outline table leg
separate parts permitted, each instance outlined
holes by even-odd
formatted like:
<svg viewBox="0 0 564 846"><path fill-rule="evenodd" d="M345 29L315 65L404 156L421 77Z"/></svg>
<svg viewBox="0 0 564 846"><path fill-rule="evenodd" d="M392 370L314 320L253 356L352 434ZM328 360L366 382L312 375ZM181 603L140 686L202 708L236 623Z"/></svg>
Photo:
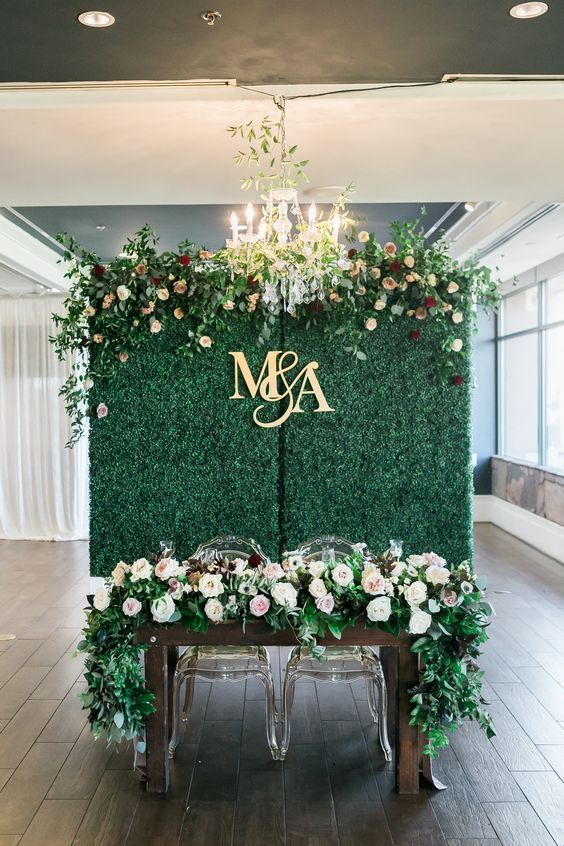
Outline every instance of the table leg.
<svg viewBox="0 0 564 846"><path fill-rule="evenodd" d="M398 745L397 742L397 684L398 650L394 647L380 647L379 652L380 660L384 674L388 696L388 734L393 745L394 754L397 756Z"/></svg>
<svg viewBox="0 0 564 846"><path fill-rule="evenodd" d="M164 793L168 790L169 782L169 763L168 750L169 734L168 671L169 651L167 647L150 645L145 654L145 676L147 688L154 693L156 711L146 718L146 736L147 782L146 787L148 792Z"/></svg>
<svg viewBox="0 0 564 846"><path fill-rule="evenodd" d="M409 725L411 706L409 699L409 690L417 685L419 680L419 672L418 655L414 653L407 647L398 647L398 703L397 728L398 746L396 754L396 784L399 794L415 794L419 792L419 770L420 756L418 727Z"/></svg>

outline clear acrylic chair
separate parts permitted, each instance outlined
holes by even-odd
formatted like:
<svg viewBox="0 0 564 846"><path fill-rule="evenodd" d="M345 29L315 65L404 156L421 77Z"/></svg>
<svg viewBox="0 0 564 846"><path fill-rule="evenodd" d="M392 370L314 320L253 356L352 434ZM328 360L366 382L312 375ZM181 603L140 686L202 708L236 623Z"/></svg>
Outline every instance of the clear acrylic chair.
<svg viewBox="0 0 564 846"><path fill-rule="evenodd" d="M284 759L289 747L291 727L291 713L296 682L301 678L309 678L319 682L350 682L363 678L366 683L368 703L371 715L378 728L380 745L388 762L392 758L387 729L387 708L388 698L385 678L379 656L369 647L345 647L336 645L327 647L321 660L313 658L308 648L297 646L291 651L285 671L282 698L282 737L280 745L280 758ZM328 535L313 539L303 544L290 554L301 555L305 561L325 560L329 563L334 560L340 560L356 552L367 556L367 550L338 537Z"/></svg>
<svg viewBox="0 0 564 846"><path fill-rule="evenodd" d="M268 652L264 647L224 646L189 646L178 660L173 680L172 701L172 730L169 745L169 757L173 757L180 740L182 726L188 719L193 699L195 679L234 681L244 680L251 677L260 679L265 688L266 706L267 739L272 756L276 760L280 757L276 734L277 717L273 679ZM248 560L252 555L259 556L262 562L269 562L256 542L231 535L217 537L199 546L190 558L209 563L218 558L230 560L239 559ZM182 701L183 689L185 693L183 706Z"/></svg>

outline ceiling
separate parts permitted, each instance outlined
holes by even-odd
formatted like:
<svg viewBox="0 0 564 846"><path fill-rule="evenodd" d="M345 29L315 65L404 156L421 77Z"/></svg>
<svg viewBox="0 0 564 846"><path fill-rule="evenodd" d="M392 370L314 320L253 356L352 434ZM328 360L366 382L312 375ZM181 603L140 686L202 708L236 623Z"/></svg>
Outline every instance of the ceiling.
<svg viewBox="0 0 564 846"><path fill-rule="evenodd" d="M323 186L355 184L354 202L434 202L523 198L555 201L564 200L564 169L561 165L564 130L564 83L460 83L432 87L337 95L287 102L287 136L307 160L312 200ZM241 171L234 166L233 156L240 146L228 135L227 126L277 112L270 98L235 88L140 87L136 89L28 91L0 91L0 206L230 204L243 202L240 190ZM321 91L317 85L282 89L292 96Z"/></svg>
<svg viewBox="0 0 564 846"><path fill-rule="evenodd" d="M523 21L510 18L508 0L355 0L354 5L337 0L245 0L218 2L223 18L212 28L199 19L206 6L194 0L134 0L104 0L103 9L116 16L115 26L97 30L81 26L76 18L86 5L68 0L4 0L2 7L2 49L0 53L0 81L236 78L240 83L317 83L428 80L438 79L445 73L562 74L563 0L551 0L549 12L541 18Z"/></svg>
<svg viewBox="0 0 564 846"><path fill-rule="evenodd" d="M52 237L61 232L71 232L81 245L95 252L106 261L120 252L127 239L146 224L150 225L160 237L161 250L174 249L183 240L188 238L198 244L215 250L223 245L230 233L229 218L233 207L222 205L201 205L197 206L91 206L69 207L20 207L16 211ZM381 244L390 238L390 221L415 219L421 217L421 204L352 204L349 211L359 220L359 229L365 228L374 233ZM433 228L432 240L438 236L440 229L434 229L436 225L443 228L458 221L464 213L463 204L433 203L426 206L423 224L426 231ZM37 236L37 232L28 227L29 232ZM244 221L243 209L239 220ZM22 220L16 219L17 224L22 225ZM102 231L97 226L106 226Z"/></svg>

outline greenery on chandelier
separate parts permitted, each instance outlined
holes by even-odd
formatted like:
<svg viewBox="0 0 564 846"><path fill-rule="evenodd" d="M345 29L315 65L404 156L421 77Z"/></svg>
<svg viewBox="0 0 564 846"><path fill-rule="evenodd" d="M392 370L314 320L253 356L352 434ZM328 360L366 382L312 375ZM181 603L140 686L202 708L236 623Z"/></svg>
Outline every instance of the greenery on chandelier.
<svg viewBox="0 0 564 846"><path fill-rule="evenodd" d="M72 444L81 436L85 417L103 414L89 401L93 383L110 379L135 351L173 324L183 325L183 339L178 352L184 355L204 354L235 321L251 322L259 345L267 344L285 305L280 299L272 300L272 284L279 285L280 270L272 266L268 245L259 253L251 272L236 273L226 259L226 250L211 252L184 241L176 251L159 252L157 235L147 226L128 241L119 257L105 265L97 254L80 248L73 237L62 236L71 286L63 315L53 316L59 330L53 340L60 359L73 353L72 372L61 390L73 422ZM460 337L459 324L475 320L474 303L487 308L497 305L498 294L489 270L471 261L461 264L451 259L444 240L427 246L419 223L392 224L393 240L381 247L371 233L359 232L360 249L343 250L329 272L320 279L318 295L295 306L288 316L306 329L321 324L328 343L341 343L358 362L366 358L362 340L384 320L401 321L414 344L423 336L429 323L436 323L441 329L435 376L456 386L462 382L459 361L470 353Z"/></svg>
<svg viewBox="0 0 564 846"><path fill-rule="evenodd" d="M154 710L154 693L145 687L138 662L144 646L135 643L135 631L140 626L179 623L188 631L205 632L210 624L238 623L249 630L258 618L275 630L292 628L298 641L322 659L323 648L317 645L318 639L332 636L338 640L348 626L377 626L395 636L404 631L413 636L411 650L421 655L423 670L419 685L410 691L411 723L419 726L426 736L425 754L433 756L448 743L448 736L467 718L477 720L490 735L493 731L481 691L482 673L476 664L492 610L484 595L485 583L471 571L467 561L454 568L433 552L410 556L404 561L393 558L389 552L376 556L364 553L361 545L358 553L338 562L308 561L291 552L281 563L219 558L209 564L193 558L181 563L173 558L153 556L116 564L110 579L94 594L79 650L86 654L85 675L89 690L82 696L94 733L113 739L143 737L144 718Z"/></svg>

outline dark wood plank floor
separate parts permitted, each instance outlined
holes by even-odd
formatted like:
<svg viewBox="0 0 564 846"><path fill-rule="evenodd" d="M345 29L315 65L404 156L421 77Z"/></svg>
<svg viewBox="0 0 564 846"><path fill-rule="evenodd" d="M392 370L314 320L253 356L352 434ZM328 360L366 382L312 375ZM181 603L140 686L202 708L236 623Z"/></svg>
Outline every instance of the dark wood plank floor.
<svg viewBox="0 0 564 846"><path fill-rule="evenodd" d="M18 639L0 643L0 846L291 846L564 846L564 568L488 524L477 526L476 566L489 577L490 596L498 612L483 664L498 734L490 743L473 723L463 727L439 759L438 775L451 786L445 793L426 791L415 797L400 797L394 792L392 771L381 755L362 685L319 685L307 681L297 685L291 749L284 764L272 762L265 741L263 695L259 683L198 683L191 720L172 767L172 788L167 798L144 794L132 769L130 749L110 750L92 739L76 694L82 689L80 659L71 656L82 622L83 599L88 587L87 546L83 542L67 544L0 542L0 632L14 632ZM272 653L278 689L284 654Z"/></svg>

